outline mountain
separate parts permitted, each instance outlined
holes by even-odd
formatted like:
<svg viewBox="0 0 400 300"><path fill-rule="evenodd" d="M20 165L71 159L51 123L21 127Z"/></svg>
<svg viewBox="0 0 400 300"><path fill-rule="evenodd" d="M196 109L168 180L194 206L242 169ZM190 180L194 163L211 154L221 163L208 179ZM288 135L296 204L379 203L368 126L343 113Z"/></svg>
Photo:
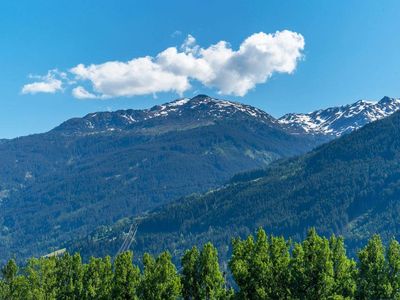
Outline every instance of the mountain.
<svg viewBox="0 0 400 300"><path fill-rule="evenodd" d="M218 188L236 173L263 167L280 158L291 157L307 152L322 143L335 138L336 134L328 134L300 131L256 108L235 102L215 99L203 94L190 99L181 99L143 110L125 110L93 113L81 118L70 119L47 133L0 141L0 251L8 257L14 253L22 258L32 255L41 255L53 250L66 242L84 237L99 226L108 226L123 218L141 215L180 197ZM388 98L379 102L381 111L392 112L395 102ZM357 128L360 124L355 122L352 128Z"/></svg>
<svg viewBox="0 0 400 300"><path fill-rule="evenodd" d="M282 116L278 121L280 124L285 125L295 132L304 134L304 133L337 137L351 132L371 122L381 119L390 115L400 109L400 99L385 97L378 102L373 102L361 100L349 105L318 110L307 114L298 114L292 113Z"/></svg>
<svg viewBox="0 0 400 300"><path fill-rule="evenodd" d="M68 245L69 249L81 251L85 256L92 254L116 253L131 223L138 220L139 224L134 251L139 255L145 251L156 252L167 249L177 256L181 255L183 250L194 244L200 244L210 240L218 246L221 255L226 257L229 251L230 239L235 236L245 236L262 226L269 234L282 235L298 240L304 237L307 229L312 226L316 227L317 231L326 235L333 233L343 235L346 239L350 253L354 254L355 250L361 245L374 233L379 233L386 241L392 237L400 239L400 111L391 116L367 125L360 129L324 145L300 157L277 161L263 170L244 173L234 176L229 184L201 195L195 195L180 199L135 219L123 219L113 226L100 228L85 239Z"/></svg>
<svg viewBox="0 0 400 300"><path fill-rule="evenodd" d="M217 187L225 182L235 173L262 167L279 158L293 156L308 151L324 140L318 137L290 133L270 115L254 107L233 102L214 99L203 94L190 99L181 99L145 110L129 110L93 113L81 118L75 118L67 121L47 133L0 141L0 253L9 257L15 252L20 257L43 254L59 247L61 243L87 234L100 225L110 224L123 217L134 216L183 196Z"/></svg>
<svg viewBox="0 0 400 300"><path fill-rule="evenodd" d="M55 132L59 132L64 135L85 135L103 133L109 131L134 131L137 133L152 134L158 134L174 130L182 130L193 127L208 125L219 120L228 120L243 121L250 118L271 126L279 127L279 125L273 117L261 110L251 106L235 102L225 100L215 99L205 95L199 95L191 99L187 98L180 99L161 105L156 105L150 109L140 110L121 110L114 112L102 112L92 113L82 118L76 118L68 120L53 130Z"/></svg>

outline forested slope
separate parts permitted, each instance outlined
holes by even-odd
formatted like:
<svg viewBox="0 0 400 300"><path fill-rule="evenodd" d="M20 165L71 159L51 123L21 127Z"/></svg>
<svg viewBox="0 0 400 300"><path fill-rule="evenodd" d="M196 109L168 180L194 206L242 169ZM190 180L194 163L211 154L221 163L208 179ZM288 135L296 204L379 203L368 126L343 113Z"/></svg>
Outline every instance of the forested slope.
<svg viewBox="0 0 400 300"><path fill-rule="evenodd" d="M46 254L57 248L66 241L84 236L101 224L111 224L120 218L137 215L185 195L197 192L203 192L222 184L237 172L265 166L277 158L291 156L305 152L321 142L318 137L293 135L287 132L268 114L253 107L237 103L219 100L200 95L191 99L182 99L146 110L131 110L90 114L84 117L68 120L50 132L5 141L0 144L0 253L7 253L10 258L14 253L21 257Z"/></svg>
<svg viewBox="0 0 400 300"><path fill-rule="evenodd" d="M246 235L260 226L270 233L291 237L298 240L304 237L308 227L313 226L324 235L335 233L346 237L351 253L373 233L380 233L385 241L393 236L399 238L400 218L400 112L385 119L372 123L353 133L324 145L305 155L292 159L276 162L264 170L235 176L229 185L199 196L183 198L146 215L141 219L134 249L138 252L147 251L158 252L162 249L168 249L178 256L187 245L203 243L210 240L219 247L222 255L226 255L231 237L237 235ZM101 254L105 251L114 251L121 242L121 233L133 220L123 220L113 227L101 229L88 238L69 246L73 249L80 249L84 255L93 253Z"/></svg>

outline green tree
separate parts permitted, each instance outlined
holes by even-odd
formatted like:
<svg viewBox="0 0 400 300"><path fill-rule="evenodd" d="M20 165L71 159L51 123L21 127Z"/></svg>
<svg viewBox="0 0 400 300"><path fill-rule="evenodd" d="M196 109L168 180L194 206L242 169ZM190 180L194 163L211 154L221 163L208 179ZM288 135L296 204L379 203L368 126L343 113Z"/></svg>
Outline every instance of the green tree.
<svg viewBox="0 0 400 300"><path fill-rule="evenodd" d="M150 255L146 253L143 257L144 270L140 287L140 299L147 300L169 300L176 299L181 293L181 282L175 266L171 260L171 256L168 252L164 252L155 259Z"/></svg>
<svg viewBox="0 0 400 300"><path fill-rule="evenodd" d="M306 239L300 244L296 244L294 248L291 266L291 272L293 295L294 299L328 299L333 296L334 280L334 272L329 245L329 241L325 238L318 236L314 228L308 231Z"/></svg>
<svg viewBox="0 0 400 300"><path fill-rule="evenodd" d="M290 272L289 268L290 262L290 242L286 241L283 237L272 237L268 238L264 230L260 228L257 232L256 242L251 235L245 240L237 239L233 240L233 253L229 265L233 276L239 288L238 297L242 299L290 299Z"/></svg>
<svg viewBox="0 0 400 300"><path fill-rule="evenodd" d="M233 276L239 288L238 295L239 299L266 299L270 293L269 279L270 280L271 263L268 251L269 247L268 239L264 230L259 229L257 233L257 238L255 242L253 236L249 236L246 240L234 239L233 242L233 251L229 266Z"/></svg>
<svg viewBox="0 0 400 300"><path fill-rule="evenodd" d="M333 265L334 281L333 291L336 296L341 296L346 299L353 299L356 291L356 274L357 276L356 264L354 260L350 259L346 256L346 251L343 238L341 237L337 237L333 235L329 240L330 245L332 261Z"/></svg>
<svg viewBox="0 0 400 300"><path fill-rule="evenodd" d="M182 274L181 278L182 286L182 295L185 300L195 300L200 299L199 282L199 270L198 266L199 258L200 254L196 246L186 251L183 256L181 261L182 267Z"/></svg>
<svg viewBox="0 0 400 300"><path fill-rule="evenodd" d="M114 262L114 269L113 290L112 294L114 299L119 300L129 300L138 299L138 289L140 278L140 271L138 267L133 265L133 254L130 250L119 254L116 258Z"/></svg>
<svg viewBox="0 0 400 300"><path fill-rule="evenodd" d="M358 277L358 299L389 299L392 293L392 289L388 275L388 269L385 257L385 248L382 243L380 236L374 235L363 249L359 251L358 255L359 261L358 268L359 272Z"/></svg>
<svg viewBox="0 0 400 300"><path fill-rule="evenodd" d="M84 291L83 295L83 299L93 299L106 300L112 298L113 278L113 272L112 267L111 260L109 256L103 258L97 258L91 257L89 263L85 267L84 275L83 280Z"/></svg>
<svg viewBox="0 0 400 300"><path fill-rule="evenodd" d="M182 291L184 299L196 300L201 299L224 299L229 296L225 288L225 282L224 277L219 267L217 250L211 243L207 243L203 247L202 251L200 253L195 246L190 250L186 251L182 259Z"/></svg>
<svg viewBox="0 0 400 300"><path fill-rule="evenodd" d="M77 253L72 256L67 253L60 257L56 259L56 272L57 282L56 286L57 290L57 299L61 299L72 300L77 299L77 300L82 298L83 284L83 272L84 272L81 258L79 254Z"/></svg>
<svg viewBox="0 0 400 300"><path fill-rule="evenodd" d="M271 236L269 240L269 245L270 269L270 290L269 299L291 299L290 282L290 263L291 259L290 254L290 242L285 240L283 237L277 237Z"/></svg>
<svg viewBox="0 0 400 300"><path fill-rule="evenodd" d="M13 300L26 299L28 298L29 288L28 282L24 276L18 275L18 267L14 259L10 259L7 263L2 269L2 279L1 290L0 294L2 297L2 299Z"/></svg>
<svg viewBox="0 0 400 300"><path fill-rule="evenodd" d="M15 294L16 286L16 279L18 271L18 267L14 259L10 259L2 269L2 297L4 297L4 299L12 299L13 295Z"/></svg>
<svg viewBox="0 0 400 300"><path fill-rule="evenodd" d="M6 298L8 291L8 287L4 280L0 278L0 299L6 299Z"/></svg>
<svg viewBox="0 0 400 300"><path fill-rule="evenodd" d="M218 256L217 249L210 243L206 243L200 253L198 265L199 275L199 293L200 299L214 300L215 299L221 299L225 298L226 294L225 287L225 281L223 275L220 270L218 260Z"/></svg>
<svg viewBox="0 0 400 300"><path fill-rule="evenodd" d="M387 251L388 275L389 282L391 286L392 290L391 297L393 299L400 299L400 244L395 240L391 240Z"/></svg>
<svg viewBox="0 0 400 300"><path fill-rule="evenodd" d="M42 300L51 300L56 299L57 295L56 284L57 284L56 269L56 257L50 258L31 258L28 262L25 271L26 276L29 286L29 294L28 299Z"/></svg>

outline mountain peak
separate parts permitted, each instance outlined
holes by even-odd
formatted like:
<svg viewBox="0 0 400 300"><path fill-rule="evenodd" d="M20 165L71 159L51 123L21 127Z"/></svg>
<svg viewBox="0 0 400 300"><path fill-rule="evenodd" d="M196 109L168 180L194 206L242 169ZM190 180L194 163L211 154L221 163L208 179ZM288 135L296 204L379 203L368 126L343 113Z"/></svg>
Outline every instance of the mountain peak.
<svg viewBox="0 0 400 300"><path fill-rule="evenodd" d="M378 103L382 104L386 104L400 102L400 99L396 98L388 97L389 96L384 96Z"/></svg>
<svg viewBox="0 0 400 300"><path fill-rule="evenodd" d="M277 121L283 125L288 127L296 133L309 133L318 135L339 136L346 134L363 126L370 122L378 120L388 116L400 109L400 99L392 98L385 96L379 102L375 102L366 100L360 100L352 104L324 109L305 114L286 114Z"/></svg>
<svg viewBox="0 0 400 300"><path fill-rule="evenodd" d="M250 119L269 124L276 124L276 120L271 116L265 112L252 106L232 101L216 99L204 94L200 94L192 98L180 98L173 101L154 106L148 109L138 110L129 109L112 112L99 112L89 114L82 118L78 118L70 119L53 130L58 131L64 131L65 134L73 134L82 135L98 133L108 131L117 131L130 130L135 127L151 127L158 126L162 124L175 124L177 129L185 123L192 126L199 125L210 124L218 120L239 120ZM169 126L171 129L175 126Z"/></svg>
<svg viewBox="0 0 400 300"><path fill-rule="evenodd" d="M203 94L199 94L194 97L190 99L192 100L203 100L207 98L211 98L210 96Z"/></svg>
<svg viewBox="0 0 400 300"><path fill-rule="evenodd" d="M359 105L374 104L377 102L368 100L363 99L361 99L357 101L354 103L350 105L354 106Z"/></svg>
<svg viewBox="0 0 400 300"><path fill-rule="evenodd" d="M150 109L136 110L131 109L112 112L99 112L89 114L82 118L70 119L53 130L62 131L66 134L82 135L113 131L121 131L147 127L152 128L152 132L157 132L156 126L162 126L179 131L186 124L192 124L189 126L205 126L221 120L252 120L273 126L277 126L294 134L309 134L336 137L359 128L368 123L385 117L400 109L400 99L392 98L385 96L378 102L363 100L347 105L323 109L306 114L287 114L277 120L262 110L242 103L226 100L213 98L202 93L191 98L180 98L173 101L151 107Z"/></svg>

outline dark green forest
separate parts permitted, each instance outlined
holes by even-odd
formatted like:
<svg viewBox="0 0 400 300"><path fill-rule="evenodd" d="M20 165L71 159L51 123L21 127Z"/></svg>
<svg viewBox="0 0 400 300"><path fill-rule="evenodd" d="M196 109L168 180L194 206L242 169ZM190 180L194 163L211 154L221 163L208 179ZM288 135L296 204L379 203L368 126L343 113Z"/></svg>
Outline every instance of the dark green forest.
<svg viewBox="0 0 400 300"><path fill-rule="evenodd" d="M199 249L195 246L185 251L178 266L174 265L169 252L164 252L155 257L147 253L143 255L140 265L133 264L133 252L122 252L113 260L108 256L101 258L91 257L88 263L83 263L79 254L29 259L20 269L12 258L2 268L2 276L0 282L0 298L9 300L18 299L142 299L155 300L178 299L192 300L203 299L385 299L400 299L400 244L393 238L386 248L379 235L372 236L364 247L358 251L357 260L347 257L343 238L333 235L329 238L318 235L315 229L309 230L305 239L298 243L277 236L267 235L263 229L259 229L255 235L251 235L244 239L237 238L232 240L232 251L227 268L220 266L217 250L211 243L206 243Z"/></svg>
<svg viewBox="0 0 400 300"><path fill-rule="evenodd" d="M149 110L94 113L82 118L71 119L50 132L4 141L0 145L0 252L15 253L24 258L51 252L53 247L58 248L61 243L87 235L98 226L113 223L121 218L135 216L183 196L217 187L227 181L235 173L265 166L277 158L291 156L308 151L321 141L313 137L291 135L264 112L262 118L252 116L237 110L223 111L217 107L217 103L200 104L204 97L196 97L178 110L169 112L168 116L146 119L149 115L160 112L160 106ZM139 121L131 124L125 124L127 116ZM190 107L198 104L195 110Z"/></svg>
<svg viewBox="0 0 400 300"><path fill-rule="evenodd" d="M358 248L362 247L373 234L378 233L386 243L393 237L400 240L400 113L396 113L389 117L370 124L348 135L324 145L305 155L272 163L266 169L237 175L225 186L201 195L194 195L180 199L142 216L140 220L135 251L141 256L146 250L156 254L166 249L174 256L180 257L185 249L194 245L201 245L210 240L218 249L221 257L226 261L229 255L228 248L232 236L246 237L260 226L270 233L299 241L306 236L308 228L314 227L324 236L335 234L345 236L349 254L355 258ZM123 219L112 226L103 226L86 238L64 246L73 251L79 251L83 257L116 253L131 223L138 219Z"/></svg>

